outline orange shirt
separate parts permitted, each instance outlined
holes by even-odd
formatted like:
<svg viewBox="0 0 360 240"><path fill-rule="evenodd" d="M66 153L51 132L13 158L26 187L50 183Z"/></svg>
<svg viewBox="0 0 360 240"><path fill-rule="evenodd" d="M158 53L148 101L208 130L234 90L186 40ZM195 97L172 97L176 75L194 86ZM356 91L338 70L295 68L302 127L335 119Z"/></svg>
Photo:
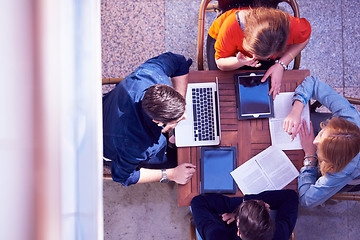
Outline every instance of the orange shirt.
<svg viewBox="0 0 360 240"><path fill-rule="evenodd" d="M251 57L251 55L243 49L242 45L244 37L244 33L241 28L236 18L236 13L244 9L232 9L224 13L214 21L209 30L209 34L212 38L216 39L215 48L215 59L224 58L232 56L236 56L237 52L241 52L245 55ZM290 15L290 32L286 44L289 45L296 43L302 43L306 41L309 37L311 33L311 27L309 22L304 18L295 18Z"/></svg>

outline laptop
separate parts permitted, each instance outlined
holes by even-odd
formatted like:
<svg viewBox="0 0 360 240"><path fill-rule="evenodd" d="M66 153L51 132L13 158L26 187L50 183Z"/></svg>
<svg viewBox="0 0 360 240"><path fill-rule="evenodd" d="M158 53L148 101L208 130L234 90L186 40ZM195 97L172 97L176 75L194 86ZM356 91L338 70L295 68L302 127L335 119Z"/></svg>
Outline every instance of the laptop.
<svg viewBox="0 0 360 240"><path fill-rule="evenodd" d="M236 99L237 111L239 120L246 119L269 118L274 116L274 112L273 99L272 94L268 95L271 85L270 77L268 77L266 81L262 83L261 80L266 72L258 72L254 73L236 74L234 75L235 81Z"/></svg>
<svg viewBox="0 0 360 240"><path fill-rule="evenodd" d="M198 146L202 146L219 145L221 137L220 120L220 115L218 83L218 79L216 77L216 82L200 83L192 83L188 84L186 99L186 119L179 122L175 129L175 143L177 147Z"/></svg>

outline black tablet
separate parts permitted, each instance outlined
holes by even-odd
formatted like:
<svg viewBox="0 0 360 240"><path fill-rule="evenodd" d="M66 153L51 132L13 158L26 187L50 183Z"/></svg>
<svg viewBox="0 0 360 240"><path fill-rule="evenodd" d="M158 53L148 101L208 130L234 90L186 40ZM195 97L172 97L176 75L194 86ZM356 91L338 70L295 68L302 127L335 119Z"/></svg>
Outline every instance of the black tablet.
<svg viewBox="0 0 360 240"><path fill-rule="evenodd" d="M233 179L230 173L236 168L237 157L236 156L236 147L201 147L201 182L200 193L220 193L235 194L237 189L236 184Z"/></svg>
<svg viewBox="0 0 360 240"><path fill-rule="evenodd" d="M266 72L255 72L257 73L236 74L234 75L235 81L236 98L238 118L239 120L244 119L268 118L274 116L273 98L272 95L268 95L271 85L270 77L268 77L266 81L262 83L261 80L265 73Z"/></svg>

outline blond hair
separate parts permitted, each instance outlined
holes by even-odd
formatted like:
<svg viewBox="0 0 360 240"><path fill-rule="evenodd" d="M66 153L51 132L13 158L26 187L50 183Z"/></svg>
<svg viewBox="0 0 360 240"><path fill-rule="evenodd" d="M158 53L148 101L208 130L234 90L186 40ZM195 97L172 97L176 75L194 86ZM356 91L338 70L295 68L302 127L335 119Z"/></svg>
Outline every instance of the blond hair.
<svg viewBox="0 0 360 240"><path fill-rule="evenodd" d="M345 167L360 151L360 130L358 126L352 122L349 121L342 118L333 117L332 119L326 122L321 122L321 127L327 132L327 136L322 139L317 146L320 169L322 175L326 176L326 173L334 173L342 171Z"/></svg>
<svg viewBox="0 0 360 240"><path fill-rule="evenodd" d="M248 52L259 57L267 58L277 53L281 53L284 49L286 45L287 39L289 34L290 18L288 14L282 11L270 8L266 8L260 7L261 8L250 9L248 14L245 15L245 37L243 41L243 48Z"/></svg>

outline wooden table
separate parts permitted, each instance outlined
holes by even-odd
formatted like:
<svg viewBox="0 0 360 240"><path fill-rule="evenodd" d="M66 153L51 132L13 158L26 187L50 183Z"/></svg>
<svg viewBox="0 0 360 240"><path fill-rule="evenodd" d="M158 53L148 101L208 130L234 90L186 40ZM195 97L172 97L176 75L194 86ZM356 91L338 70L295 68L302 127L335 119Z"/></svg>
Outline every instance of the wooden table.
<svg viewBox="0 0 360 240"><path fill-rule="evenodd" d="M235 94L234 74L238 72L247 72L245 71L234 71L230 72L212 71L191 71L189 77L189 83L204 82L214 82L217 76L219 80L219 95L220 105L221 127L221 142L220 146L237 146L237 166L239 166L271 145L268 119L244 120L239 121L237 118ZM178 185L178 206L186 206L190 205L191 199L195 196L199 194L200 188L200 147L182 147L177 149L178 155L178 164L189 162L197 166L196 171L190 182L184 185ZM284 72L282 84L281 88L281 92L293 92L298 85L302 82L304 78L310 74L310 70L290 70ZM285 152L290 159L294 164L298 170L302 167L302 160L304 155L302 150L291 150ZM297 178L284 188L297 190ZM240 189L235 196L242 196Z"/></svg>

